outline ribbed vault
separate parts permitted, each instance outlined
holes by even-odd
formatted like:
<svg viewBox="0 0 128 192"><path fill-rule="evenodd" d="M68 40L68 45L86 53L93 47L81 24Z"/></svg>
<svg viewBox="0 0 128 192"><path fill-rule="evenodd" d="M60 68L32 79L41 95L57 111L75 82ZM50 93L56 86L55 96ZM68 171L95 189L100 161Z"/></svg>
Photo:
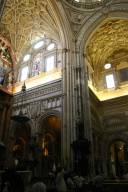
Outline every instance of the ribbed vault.
<svg viewBox="0 0 128 192"><path fill-rule="evenodd" d="M52 10L50 5L49 7L49 0L7 0L3 15L1 22L0 31L1 35L7 38L10 42L15 52L16 52L17 58L19 58L23 53L26 49L28 47L34 42L43 37L45 33L48 37L58 40L59 38L59 33L58 22L57 22L55 17L53 17L53 8Z"/></svg>

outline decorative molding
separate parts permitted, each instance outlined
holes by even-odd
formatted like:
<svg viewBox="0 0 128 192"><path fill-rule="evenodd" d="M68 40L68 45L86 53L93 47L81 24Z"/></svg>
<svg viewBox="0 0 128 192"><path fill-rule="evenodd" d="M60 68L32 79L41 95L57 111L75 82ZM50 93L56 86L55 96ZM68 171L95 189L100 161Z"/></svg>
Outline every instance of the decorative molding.
<svg viewBox="0 0 128 192"><path fill-rule="evenodd" d="M44 36L44 33L56 40L59 40L58 22L57 24L56 19L57 18L53 18L53 8L51 8L49 4L49 0L43 0L27 1L23 1L7 0L6 5L4 9L4 13L2 16L0 29L0 33L4 36L8 37L8 39L13 47L16 53L18 59L22 55L30 44L38 39L39 39Z"/></svg>
<svg viewBox="0 0 128 192"><path fill-rule="evenodd" d="M47 99L52 97L56 97L56 96L61 94L62 89L62 85L61 80L58 80L58 81L50 83L50 84L43 85L29 90L28 89L24 98L24 103L28 103L40 100L41 99ZM15 95L14 98L14 105L15 107L18 103L19 105L21 101L19 100L21 100L20 93L19 93Z"/></svg>
<svg viewBox="0 0 128 192"><path fill-rule="evenodd" d="M112 0L108 0L96 1L95 2L92 0L86 1L88 0L86 0L82 2L77 2L73 0L65 0L65 4L66 2L67 4L77 8L80 9L86 9L84 10L90 9L94 9L99 8L106 5L107 3L112 2Z"/></svg>
<svg viewBox="0 0 128 192"><path fill-rule="evenodd" d="M32 120L36 121L45 111L50 110L57 110L61 111L62 105L62 93L61 80L59 80L53 83L38 87L27 91L25 97L24 95L24 100L22 109L23 113L29 117ZM20 108L21 104L21 99L20 94L18 94L14 96L13 115L18 115L19 113Z"/></svg>

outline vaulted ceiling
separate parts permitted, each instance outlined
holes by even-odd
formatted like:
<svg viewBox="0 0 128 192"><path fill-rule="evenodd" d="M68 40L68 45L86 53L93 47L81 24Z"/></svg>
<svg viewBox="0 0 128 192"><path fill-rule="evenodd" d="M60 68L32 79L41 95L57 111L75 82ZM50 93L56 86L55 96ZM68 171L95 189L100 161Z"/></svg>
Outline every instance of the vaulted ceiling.
<svg viewBox="0 0 128 192"><path fill-rule="evenodd" d="M39 39L44 36L45 33L48 37L54 38L56 40L60 39L59 38L59 33L57 23L55 18L53 15L53 10L49 4L49 1L47 0L7 0L2 19L1 20L0 30L0 34L5 37L9 40L13 48L16 53L17 58L18 58L24 53L25 49L31 45L31 44Z"/></svg>
<svg viewBox="0 0 128 192"><path fill-rule="evenodd" d="M119 58L122 55L119 55L124 53L124 55L122 56L127 56L128 46L128 20L108 20L99 27L93 35L89 43L88 44L87 51L89 59L90 62L94 69L94 70L101 67L107 62L111 62L111 60Z"/></svg>
<svg viewBox="0 0 128 192"><path fill-rule="evenodd" d="M102 100L117 97L124 95L127 95L128 89L128 85L126 81L125 83L125 87L120 85L118 85L118 89L116 88L115 90L107 92L103 92L100 88L104 89L104 85L103 74L105 74L105 70L104 65L108 63L111 63L113 68L115 72L120 67L121 69L121 65L125 65L125 67L128 67L128 20L124 19L108 19L110 20L105 20L93 33L88 42L88 44L86 47L86 52L89 63L92 68L93 72L93 78L94 76L93 82L95 87L98 91L97 96ZM118 76L116 80L118 83Z"/></svg>

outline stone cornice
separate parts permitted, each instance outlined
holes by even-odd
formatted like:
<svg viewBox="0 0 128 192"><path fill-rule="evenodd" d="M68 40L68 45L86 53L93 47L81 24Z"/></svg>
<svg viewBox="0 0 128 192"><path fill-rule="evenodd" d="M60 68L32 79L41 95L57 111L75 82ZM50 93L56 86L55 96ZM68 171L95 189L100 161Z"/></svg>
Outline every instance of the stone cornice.
<svg viewBox="0 0 128 192"><path fill-rule="evenodd" d="M61 80L59 80L55 82L52 82L49 84L44 85L31 89L27 91L25 96L24 97L24 102L27 103L33 102L33 101L42 99L46 99L51 96L60 95L62 88L61 84ZM20 93L16 94L15 93L14 100L14 105L15 105L21 102L21 97Z"/></svg>

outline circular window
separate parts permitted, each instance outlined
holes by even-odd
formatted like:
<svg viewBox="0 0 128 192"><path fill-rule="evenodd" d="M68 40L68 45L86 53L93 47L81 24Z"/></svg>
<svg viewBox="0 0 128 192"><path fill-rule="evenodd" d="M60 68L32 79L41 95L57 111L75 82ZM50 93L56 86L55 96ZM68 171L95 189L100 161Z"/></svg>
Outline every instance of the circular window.
<svg viewBox="0 0 128 192"><path fill-rule="evenodd" d="M105 70L106 69L110 69L111 67L111 65L112 64L108 63L104 65Z"/></svg>

